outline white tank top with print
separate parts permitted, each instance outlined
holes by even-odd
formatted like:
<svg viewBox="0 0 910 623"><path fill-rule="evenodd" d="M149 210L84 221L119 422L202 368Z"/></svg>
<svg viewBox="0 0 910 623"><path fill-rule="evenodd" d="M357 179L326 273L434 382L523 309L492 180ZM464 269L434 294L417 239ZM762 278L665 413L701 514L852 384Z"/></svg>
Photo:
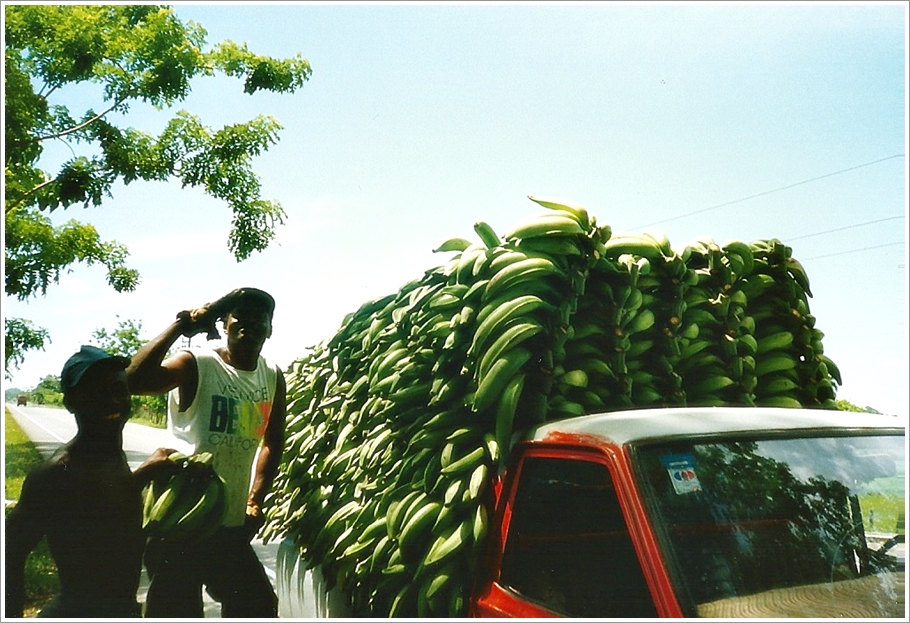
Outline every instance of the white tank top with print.
<svg viewBox="0 0 910 623"><path fill-rule="evenodd" d="M276 389L277 373L260 355L255 371L239 370L225 363L216 352L206 351L192 351L199 371L196 395L186 411L180 412L178 388L171 391L168 398L168 430L174 441L173 447L188 454L209 451L214 456L213 464L216 471L227 483L226 512L222 523L226 526L239 526L243 524L252 476L252 467L269 419Z"/></svg>

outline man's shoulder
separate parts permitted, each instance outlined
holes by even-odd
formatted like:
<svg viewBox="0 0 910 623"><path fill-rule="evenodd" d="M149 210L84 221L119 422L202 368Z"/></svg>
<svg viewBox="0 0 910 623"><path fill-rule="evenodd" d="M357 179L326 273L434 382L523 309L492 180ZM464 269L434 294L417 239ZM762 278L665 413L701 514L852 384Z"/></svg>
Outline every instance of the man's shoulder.
<svg viewBox="0 0 910 623"><path fill-rule="evenodd" d="M201 351L194 350L187 348L181 348L170 354L167 360L171 367L177 366L182 367L195 364Z"/></svg>
<svg viewBox="0 0 910 623"><path fill-rule="evenodd" d="M37 489L52 489L57 487L66 473L70 462L70 452L60 449L54 455L38 464L29 471L25 479L30 488Z"/></svg>
<svg viewBox="0 0 910 623"><path fill-rule="evenodd" d="M187 355L196 359L207 360L215 359L220 357L217 346L210 348L196 348L191 349L189 348L183 350Z"/></svg>
<svg viewBox="0 0 910 623"><path fill-rule="evenodd" d="M283 377L283 373L280 366L276 364L273 364L264 357L265 356L260 355L259 364L263 369L267 370L270 375L274 375L276 377Z"/></svg>
<svg viewBox="0 0 910 623"><path fill-rule="evenodd" d="M198 367L206 365L221 358L215 348L184 348L178 353L183 359L186 364Z"/></svg>

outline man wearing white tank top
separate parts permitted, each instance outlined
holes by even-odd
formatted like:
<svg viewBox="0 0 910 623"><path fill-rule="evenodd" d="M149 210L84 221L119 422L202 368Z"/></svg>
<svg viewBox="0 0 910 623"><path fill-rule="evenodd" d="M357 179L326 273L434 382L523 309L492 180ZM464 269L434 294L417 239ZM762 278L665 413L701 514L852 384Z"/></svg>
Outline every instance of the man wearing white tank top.
<svg viewBox="0 0 910 623"><path fill-rule="evenodd" d="M235 618L277 617L277 596L250 542L264 523L261 506L277 471L284 443L286 388L282 371L268 364L260 352L271 333L275 301L270 294L255 288L241 288L202 308L180 312L174 322L137 352L126 372L132 393L148 395L168 393L168 432L174 448L188 454L211 451L215 470L227 483L226 513L218 532L202 541L174 543L152 538L147 544L145 560L150 579L144 617L202 618L203 614L202 587L222 605L222 617ZM179 337L208 332L210 339L218 336L214 323L221 318L228 344L207 350L181 350L166 359L166 354Z"/></svg>

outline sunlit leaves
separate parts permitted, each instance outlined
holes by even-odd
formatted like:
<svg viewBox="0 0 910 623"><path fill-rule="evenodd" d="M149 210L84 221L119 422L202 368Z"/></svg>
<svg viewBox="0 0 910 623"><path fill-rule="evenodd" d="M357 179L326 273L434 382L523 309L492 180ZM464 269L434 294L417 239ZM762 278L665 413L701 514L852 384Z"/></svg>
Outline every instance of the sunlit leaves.
<svg viewBox="0 0 910 623"><path fill-rule="evenodd" d="M214 134L211 147L213 151L213 155L222 160L235 161L253 156L259 155L271 145L278 142L278 132L282 127L275 118L260 115L247 123L228 125Z"/></svg>
<svg viewBox="0 0 910 623"><path fill-rule="evenodd" d="M132 290L138 282L138 273L126 267L127 251L120 243L103 243L94 227L73 221L55 229L42 212L75 206L101 206L117 182L180 180L183 186L201 187L208 194L227 203L234 217L227 245L238 261L268 247L285 215L280 203L263 200L252 160L278 141L279 123L266 115L216 130L206 127L199 118L185 111L177 111L159 135L116 124L110 113L126 113L135 105L169 108L189 96L192 78L222 74L243 79L243 91L250 94L263 89L286 94L302 87L311 74L309 63L299 55L286 61L253 54L246 46L227 41L205 52L206 32L198 23L180 21L170 7L151 5L69 5L33 4L5 6L5 245L7 294L23 300L42 293L75 263L102 264L107 268L107 282L118 291ZM41 170L42 145L53 139L70 147L73 156L55 171ZM91 85L99 101L83 110L73 110L70 86Z"/></svg>
<svg viewBox="0 0 910 623"><path fill-rule="evenodd" d="M4 366L5 377L10 380L12 369L16 369L24 360L25 353L30 350L43 350L45 344L49 339L48 333L45 329L36 327L30 320L19 318L6 318L5 348L4 355L5 359Z"/></svg>
<svg viewBox="0 0 910 623"><path fill-rule="evenodd" d="M130 319L119 321L117 329L112 331L102 328L96 329L92 335L94 341L100 348L113 355L127 357L131 357L148 341L141 336L142 322Z"/></svg>
<svg viewBox="0 0 910 623"><path fill-rule="evenodd" d="M285 214L281 205L274 202L259 200L246 205L244 210L235 211L232 223L231 250L238 259L246 258L254 252L268 245L274 239L274 225L283 223Z"/></svg>
<svg viewBox="0 0 910 623"><path fill-rule="evenodd" d="M108 282L118 291L133 291L139 281L138 273L124 266L127 255L125 247L117 242L102 242L94 226L72 220L55 228L48 218L33 209L29 209L18 213L6 212L6 241L5 288L8 295L24 300L38 293L45 294L50 285L59 281L60 274L74 263L101 264L108 269Z"/></svg>
<svg viewBox="0 0 910 623"><path fill-rule="evenodd" d="M280 206L264 212L277 218L262 218L260 185L251 160L277 142L280 126L276 120L263 116L214 131L185 111L178 112L159 137L131 128L117 128L105 117L112 111L126 112L131 102L146 102L158 107L170 106L188 96L192 77L220 73L244 78L244 91L292 92L304 84L311 72L308 62L299 55L286 61L254 54L245 46L228 41L214 46L211 52L204 52L206 31L198 24L181 22L170 8L159 6L78 5L56 6L7 6L6 43L7 73L7 210L32 206L51 210L72 205L100 205L116 181L165 180L176 175L184 186L200 186L213 196L226 201L242 222L273 227L283 216ZM55 173L38 176L32 167L41 155L41 142L52 138L91 144L99 149L98 155L74 157ZM51 106L46 98L65 84L89 81L101 85L105 102L78 115L56 102ZM275 234L235 226L229 235L248 235L246 240L228 240L238 259L245 259L252 251L262 251ZM246 209L252 211L248 218L241 216Z"/></svg>
<svg viewBox="0 0 910 623"><path fill-rule="evenodd" d="M5 116L4 120L5 156L6 165L21 163L32 163L40 156L41 146L33 130L45 123L48 115L47 102L32 91L28 76L7 58L5 62Z"/></svg>
<svg viewBox="0 0 910 623"><path fill-rule="evenodd" d="M245 76L244 92L251 94L259 90L268 90L276 92L291 92L301 87L311 74L310 63L299 55L292 59L282 60L256 55L250 52L245 44L239 45L229 40L215 46L213 52L208 55L214 67L231 76Z"/></svg>

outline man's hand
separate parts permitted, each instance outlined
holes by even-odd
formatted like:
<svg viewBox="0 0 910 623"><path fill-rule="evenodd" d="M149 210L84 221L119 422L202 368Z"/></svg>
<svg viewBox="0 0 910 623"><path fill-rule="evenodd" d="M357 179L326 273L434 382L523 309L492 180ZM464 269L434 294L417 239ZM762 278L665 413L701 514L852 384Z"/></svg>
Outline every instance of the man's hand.
<svg viewBox="0 0 910 623"><path fill-rule="evenodd" d="M215 325L217 321L229 313L240 291L239 289L235 289L213 302L208 303L199 308L181 311L177 314L177 318L183 322L185 328L182 333L186 337L190 337L206 331L208 340L220 339L220 335Z"/></svg>
<svg viewBox="0 0 910 623"><path fill-rule="evenodd" d="M177 319L181 321L182 330L181 334L186 337L192 337L200 333L206 332L208 340L219 339L220 336L215 325L217 319L216 314L207 306L203 306L205 307L182 311L177 314Z"/></svg>
<svg viewBox="0 0 910 623"><path fill-rule="evenodd" d="M265 522L265 518L260 507L257 503L250 501L247 506L244 527L249 539L252 540L263 526Z"/></svg>
<svg viewBox="0 0 910 623"><path fill-rule="evenodd" d="M169 477L179 471L180 467L176 462L172 461L168 458L175 450L171 448L157 448L134 472L134 476L140 484L142 486L155 479Z"/></svg>

